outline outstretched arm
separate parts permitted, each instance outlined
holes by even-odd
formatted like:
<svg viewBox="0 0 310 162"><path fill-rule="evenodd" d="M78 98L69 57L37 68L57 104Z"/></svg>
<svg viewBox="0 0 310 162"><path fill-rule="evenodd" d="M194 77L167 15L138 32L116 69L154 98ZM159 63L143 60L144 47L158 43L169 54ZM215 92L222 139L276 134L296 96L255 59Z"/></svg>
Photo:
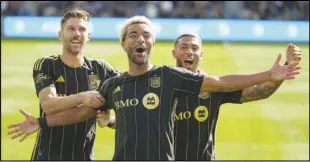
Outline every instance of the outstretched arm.
<svg viewBox="0 0 310 162"><path fill-rule="evenodd" d="M280 87L283 82L284 81L280 81L276 82L268 82L258 85L246 88L242 91L242 94L240 100L241 103L259 100L268 98L269 97ZM286 57L287 61L286 64L288 64L299 63L301 59L302 55L300 48L292 44L289 44L286 51Z"/></svg>
<svg viewBox="0 0 310 162"><path fill-rule="evenodd" d="M8 135L12 135L12 139L14 139L20 136L25 135L20 139L20 143L21 142L26 139L27 136L35 132L40 128L56 126L71 124L76 123L76 122L86 120L96 114L96 110L86 106L81 106L81 107L70 109L66 111L56 114L48 116L47 116L37 119L33 117L28 113L23 110L19 111L25 116L26 120L22 122L15 124L10 125L8 126L9 130Z"/></svg>
<svg viewBox="0 0 310 162"><path fill-rule="evenodd" d="M268 98L269 97L278 89L283 82L284 81L281 81L277 82L268 82L258 85L246 88L242 91L242 93L240 101L242 103L259 100Z"/></svg>
<svg viewBox="0 0 310 162"><path fill-rule="evenodd" d="M227 92L239 90L252 86L264 83L268 81L278 82L281 81L288 79L294 79L296 75L298 75L301 68L298 66L298 63L294 63L290 65L285 65L281 66L279 63L282 55L280 54L275 62L273 66L270 70L264 72L252 74L244 74L228 75L220 77L208 76L204 76L203 82L200 91L203 92Z"/></svg>

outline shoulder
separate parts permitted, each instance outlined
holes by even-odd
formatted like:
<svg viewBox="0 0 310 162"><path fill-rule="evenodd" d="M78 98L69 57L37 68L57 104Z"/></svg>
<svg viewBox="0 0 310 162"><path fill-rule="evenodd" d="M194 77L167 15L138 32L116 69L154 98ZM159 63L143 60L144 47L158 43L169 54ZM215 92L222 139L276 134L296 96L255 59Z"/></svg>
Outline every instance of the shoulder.
<svg viewBox="0 0 310 162"><path fill-rule="evenodd" d="M106 61L98 59L88 58L90 57L83 57L85 58L85 62L86 61L94 65L95 65L95 64L103 67L104 66L109 65Z"/></svg>
<svg viewBox="0 0 310 162"><path fill-rule="evenodd" d="M93 65L95 65L99 68L101 68L107 70L115 70L117 71L113 66L104 60L94 59L86 57L85 56L85 60L89 62Z"/></svg>
<svg viewBox="0 0 310 162"><path fill-rule="evenodd" d="M50 55L52 56L45 56L37 59L34 63L34 70L39 70L43 67L44 67L48 66L54 62L54 61L59 60L59 56L55 55Z"/></svg>
<svg viewBox="0 0 310 162"><path fill-rule="evenodd" d="M187 69L185 69L181 67L177 67L164 65L159 67L156 67L155 71L156 70L162 70L164 72L182 72L186 70Z"/></svg>

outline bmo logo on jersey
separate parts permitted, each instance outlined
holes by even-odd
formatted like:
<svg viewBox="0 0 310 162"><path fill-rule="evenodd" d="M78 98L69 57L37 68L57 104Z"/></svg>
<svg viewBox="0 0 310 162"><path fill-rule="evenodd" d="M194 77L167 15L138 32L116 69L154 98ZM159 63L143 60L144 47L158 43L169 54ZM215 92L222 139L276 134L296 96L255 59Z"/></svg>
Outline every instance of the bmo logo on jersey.
<svg viewBox="0 0 310 162"><path fill-rule="evenodd" d="M204 122L208 117L208 110L206 106L199 106L195 109L194 114L194 116L197 121L200 122ZM175 120L186 120L191 118L192 116L192 112L190 111L186 111L184 112L180 112L175 114L174 116Z"/></svg>
<svg viewBox="0 0 310 162"><path fill-rule="evenodd" d="M117 109L127 107L131 106L135 106L139 104L139 100L136 98L131 99L121 100L114 103L116 110L119 110Z"/></svg>
<svg viewBox="0 0 310 162"><path fill-rule="evenodd" d="M145 95L142 100L142 103L145 108L149 110L152 110L158 107L159 103L159 97L154 93L149 93ZM137 98L133 98L131 99L121 100L114 102L114 103L116 110L121 109L119 108L124 108L133 106L137 106L140 102Z"/></svg>
<svg viewBox="0 0 310 162"><path fill-rule="evenodd" d="M159 104L159 97L154 93L150 93L146 94L143 98L143 106L147 109L151 110L157 108Z"/></svg>
<svg viewBox="0 0 310 162"><path fill-rule="evenodd" d="M194 113L195 119L200 122L204 122L208 117L208 110L206 106L199 106L195 109Z"/></svg>

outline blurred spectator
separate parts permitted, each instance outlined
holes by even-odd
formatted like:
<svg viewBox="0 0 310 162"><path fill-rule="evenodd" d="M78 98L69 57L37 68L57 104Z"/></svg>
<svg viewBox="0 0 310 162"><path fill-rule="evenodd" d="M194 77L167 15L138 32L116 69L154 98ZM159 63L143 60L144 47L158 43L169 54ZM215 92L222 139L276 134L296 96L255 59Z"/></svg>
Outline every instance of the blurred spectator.
<svg viewBox="0 0 310 162"><path fill-rule="evenodd" d="M154 18L158 17L163 18L193 18L216 19L250 19L273 20L309 20L309 1L1 1L1 14L5 16L62 16L67 11L71 9L83 9L91 13L92 17L129 17L135 15L146 15L147 17Z"/></svg>

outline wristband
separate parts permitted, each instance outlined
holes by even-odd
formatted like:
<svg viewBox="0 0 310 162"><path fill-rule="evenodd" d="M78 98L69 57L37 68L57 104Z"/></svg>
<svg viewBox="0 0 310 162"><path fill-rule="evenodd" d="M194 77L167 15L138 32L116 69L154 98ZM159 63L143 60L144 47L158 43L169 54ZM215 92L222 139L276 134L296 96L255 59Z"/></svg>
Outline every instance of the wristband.
<svg viewBox="0 0 310 162"><path fill-rule="evenodd" d="M288 64L287 60L284 65L288 65Z"/></svg>
<svg viewBox="0 0 310 162"><path fill-rule="evenodd" d="M113 115L110 119L108 125L107 123L107 127L111 127L110 128L114 125L115 121L115 117Z"/></svg>
<svg viewBox="0 0 310 162"><path fill-rule="evenodd" d="M43 128L41 129L46 128L48 127L47 123L47 119L45 115L44 117L38 118L37 118L39 122L40 128Z"/></svg>

